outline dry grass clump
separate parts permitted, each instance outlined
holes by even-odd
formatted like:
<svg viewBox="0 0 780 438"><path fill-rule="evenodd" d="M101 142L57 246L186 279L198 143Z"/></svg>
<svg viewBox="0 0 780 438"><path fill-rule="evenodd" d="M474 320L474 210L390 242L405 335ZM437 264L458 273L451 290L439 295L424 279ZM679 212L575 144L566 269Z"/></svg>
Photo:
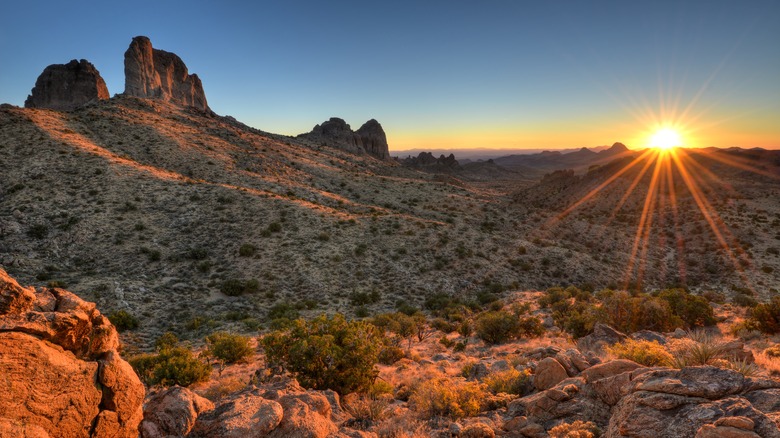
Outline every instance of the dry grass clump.
<svg viewBox="0 0 780 438"><path fill-rule="evenodd" d="M522 371L512 368L507 370L495 372L484 378L483 382L486 386L487 390L494 394L504 393L509 394L524 395L531 390L530 378L531 374L530 370L526 369Z"/></svg>
<svg viewBox="0 0 780 438"><path fill-rule="evenodd" d="M617 358L624 359L628 359L646 366L669 366L673 363L674 359L670 353L661 345L656 341L652 341L628 339L624 341L607 347L608 353Z"/></svg>
<svg viewBox="0 0 780 438"><path fill-rule="evenodd" d="M775 346L766 349L762 352L755 355L755 364L766 371L770 376L780 376L780 346Z"/></svg>
<svg viewBox="0 0 780 438"><path fill-rule="evenodd" d="M201 395L214 403L227 395L237 392L247 386L247 383L236 377L230 377L228 378L224 378L214 382L207 388L203 391Z"/></svg>
<svg viewBox="0 0 780 438"><path fill-rule="evenodd" d="M575 422L561 424L550 429L548 434L552 438L593 438L599 435L601 431L599 429L593 422L584 422L580 420L573 421Z"/></svg>
<svg viewBox="0 0 780 438"><path fill-rule="evenodd" d="M424 417L442 417L459 418L475 416L481 411L483 400L485 400L485 391L483 385L476 382L468 382L460 378L441 377L419 383L409 398L409 404L412 410Z"/></svg>
<svg viewBox="0 0 780 438"><path fill-rule="evenodd" d="M430 433L429 428L425 422L412 418L407 414L402 416L391 416L377 427L376 432L380 438L428 438Z"/></svg>

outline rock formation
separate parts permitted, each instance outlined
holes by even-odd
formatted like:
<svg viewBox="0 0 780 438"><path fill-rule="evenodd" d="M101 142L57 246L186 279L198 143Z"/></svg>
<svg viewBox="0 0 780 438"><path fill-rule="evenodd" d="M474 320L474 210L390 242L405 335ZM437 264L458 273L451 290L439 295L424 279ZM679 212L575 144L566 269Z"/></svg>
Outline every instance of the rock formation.
<svg viewBox="0 0 780 438"><path fill-rule="evenodd" d="M60 436L83 437L92 436L137 437L139 424L142 419L143 386L129 364L120 358L117 352L119 341L115 327L91 304L60 288L23 288L0 268L0 374L3 378L2 399L0 406L0 436Z"/></svg>
<svg viewBox="0 0 780 438"><path fill-rule="evenodd" d="M125 76L125 94L131 96L162 99L183 106L190 106L207 111L208 105L201 81L196 74L190 75L184 62L176 54L153 48L150 39L144 36L136 36L132 41L124 56Z"/></svg>
<svg viewBox="0 0 780 438"><path fill-rule="evenodd" d="M356 131L352 131L351 127L342 119L333 117L327 121L315 126L310 133L300 135L306 138L330 146L334 146L352 153L365 153L380 159L390 159L389 151L386 136L380 123L373 119L369 120Z"/></svg>
<svg viewBox="0 0 780 438"><path fill-rule="evenodd" d="M453 171L460 170L460 166L453 153L448 156L441 155L437 158L430 152L422 152L416 157L411 156L398 160L404 166L431 172L444 172L448 173Z"/></svg>
<svg viewBox="0 0 780 438"><path fill-rule="evenodd" d="M25 102L25 108L46 108L58 110L71 110L79 106L92 101L109 99L108 89L98 70L89 62L83 59L79 61L74 59L67 64L55 64L47 66L37 79L34 87Z"/></svg>
<svg viewBox="0 0 780 438"><path fill-rule="evenodd" d="M356 132L362 143L363 148L368 154L381 159L389 159L389 154L388 145L385 133L380 123L374 119L371 119L361 126Z"/></svg>

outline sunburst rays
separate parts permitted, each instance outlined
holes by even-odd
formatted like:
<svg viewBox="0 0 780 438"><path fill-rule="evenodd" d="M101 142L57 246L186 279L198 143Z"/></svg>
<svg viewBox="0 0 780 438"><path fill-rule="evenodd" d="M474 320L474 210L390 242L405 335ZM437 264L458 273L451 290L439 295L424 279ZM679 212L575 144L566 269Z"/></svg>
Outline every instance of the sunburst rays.
<svg viewBox="0 0 780 438"><path fill-rule="evenodd" d="M658 261L654 267L649 264L654 260L651 254L674 254L676 259L676 278L684 284L688 275L686 241L693 241L694 237L686 234L680 195L685 195L695 214L702 219L711 233L709 238L701 234L695 238L711 239L716 248L737 275L748 290L755 291L747 271L751 265L739 243L723 219L710 196L715 192L725 197L736 196L736 191L710 168L714 164L721 164L776 180L780 180L776 170L765 168L758 162L741 157L729 155L719 150L689 150L681 148L648 148L640 153L632 160L608 176L599 184L547 222L544 228L552 231L577 210L602 196L615 196L606 192L614 187L619 179L632 177L604 222L605 233L609 231L613 221L625 206L632 195L638 194L643 197L641 209L627 254L621 286L627 288L633 284L641 288L649 269L656 269L663 272L654 272L654 278L666 277L669 266ZM710 160L709 165L703 164L701 160ZM633 170L635 174L627 174Z"/></svg>

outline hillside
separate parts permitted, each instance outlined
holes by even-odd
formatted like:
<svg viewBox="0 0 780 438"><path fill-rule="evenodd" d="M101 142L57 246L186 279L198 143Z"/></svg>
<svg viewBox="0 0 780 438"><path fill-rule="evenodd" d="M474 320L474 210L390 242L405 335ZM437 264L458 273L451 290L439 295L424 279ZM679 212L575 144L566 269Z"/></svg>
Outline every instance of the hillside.
<svg viewBox="0 0 780 438"><path fill-rule="evenodd" d="M560 185L549 178L536 185L469 183L405 169L388 162L307 141L260 132L228 118L155 100L118 97L69 112L5 107L0 111L0 182L0 262L9 273L28 283L62 283L106 311L131 310L145 321L139 341L142 345L161 331L224 326L245 318L263 319L269 306L287 302L309 312L336 311L354 313L362 302L369 312L391 309L400 301L419 306L426 296L439 292L471 298L482 290L543 289L560 284L589 284L595 287L620 286L630 255L634 217L643 194L638 189L623 209L631 207L607 228L601 216L613 206L617 195L600 196L554 233L544 223L608 175L609 165ZM777 180L741 170L725 174L712 162L738 195L720 191L730 199L715 204L729 206L729 217L751 259L749 274L764 295L777 281L776 204L767 201L777 190ZM723 290L742 285L740 275L723 267L724 260L701 257L717 244L693 235L687 278L700 279L691 285ZM645 273L643 286L650 289L671 284L677 279L654 269ZM648 252L648 266L676 266L676 261L660 246ZM620 177L613 191L629 183L630 173ZM685 225L705 234L700 220ZM371 295L373 303L354 298ZM226 296L222 291L243 294L238 297ZM759 270L768 265L774 272Z"/></svg>

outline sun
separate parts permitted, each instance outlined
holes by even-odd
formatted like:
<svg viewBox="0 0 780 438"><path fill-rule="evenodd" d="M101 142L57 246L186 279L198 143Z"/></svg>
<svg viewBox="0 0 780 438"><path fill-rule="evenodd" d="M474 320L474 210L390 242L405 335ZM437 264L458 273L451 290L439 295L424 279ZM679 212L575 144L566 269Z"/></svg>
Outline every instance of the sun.
<svg viewBox="0 0 780 438"><path fill-rule="evenodd" d="M664 128L655 132L650 139L650 145L651 147L663 150L669 150L675 147L681 146L681 136L675 131L668 128Z"/></svg>

